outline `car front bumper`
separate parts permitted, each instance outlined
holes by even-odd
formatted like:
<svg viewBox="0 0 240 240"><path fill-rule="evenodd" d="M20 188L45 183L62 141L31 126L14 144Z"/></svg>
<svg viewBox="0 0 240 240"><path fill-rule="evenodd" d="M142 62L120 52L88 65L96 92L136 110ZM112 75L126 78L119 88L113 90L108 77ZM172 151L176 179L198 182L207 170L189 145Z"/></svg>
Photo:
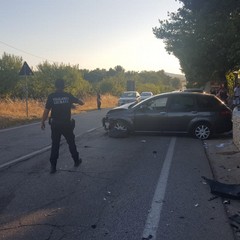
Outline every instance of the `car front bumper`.
<svg viewBox="0 0 240 240"><path fill-rule="evenodd" d="M108 131L109 129L109 125L110 125L109 121L107 117L104 117L102 120L102 124L105 130Z"/></svg>

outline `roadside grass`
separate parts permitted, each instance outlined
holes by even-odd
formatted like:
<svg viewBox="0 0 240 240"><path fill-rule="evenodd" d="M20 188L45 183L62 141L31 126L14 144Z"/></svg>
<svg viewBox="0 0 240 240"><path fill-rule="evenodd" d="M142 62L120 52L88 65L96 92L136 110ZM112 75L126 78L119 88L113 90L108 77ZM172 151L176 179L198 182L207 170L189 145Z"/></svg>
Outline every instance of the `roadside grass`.
<svg viewBox="0 0 240 240"><path fill-rule="evenodd" d="M26 101L17 99L18 100L8 99L2 99L0 102L0 129L2 129L10 127L38 121L41 119L45 104L46 103L41 101L30 99L28 101L28 118L26 111ZM72 110L72 114L77 114L84 111L96 110L97 106L96 97L89 97L83 100L86 102L83 106L77 106ZM117 106L117 97L109 95L102 95L102 104L101 108L111 108Z"/></svg>

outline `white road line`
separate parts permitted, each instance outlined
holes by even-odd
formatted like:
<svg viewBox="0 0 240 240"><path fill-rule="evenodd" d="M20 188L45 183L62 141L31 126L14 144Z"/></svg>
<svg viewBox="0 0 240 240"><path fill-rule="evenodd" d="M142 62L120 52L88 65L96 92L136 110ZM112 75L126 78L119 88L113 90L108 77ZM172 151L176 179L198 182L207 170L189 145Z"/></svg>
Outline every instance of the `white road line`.
<svg viewBox="0 0 240 240"><path fill-rule="evenodd" d="M89 132L87 133L95 131L97 128L93 128L86 131Z"/></svg>
<svg viewBox="0 0 240 240"><path fill-rule="evenodd" d="M163 206L166 188L170 169L174 150L176 139L175 137L171 139L171 140L166 157L164 161L163 165L158 182L156 188L149 213L146 221L145 226L143 233L142 239L148 239L155 240L160 219L161 215L162 206Z"/></svg>
<svg viewBox="0 0 240 240"><path fill-rule="evenodd" d="M22 161L24 161L34 156L42 153L51 149L51 145L50 145L48 146L47 146L43 148L26 155L23 156L8 162L1 165L0 164L0 169ZM93 128L89 130L88 129L87 133L92 132L98 128ZM66 140L64 139L62 139L60 145L64 144L65 142L66 144ZM82 135L82 133L81 133L77 135L74 137L76 138Z"/></svg>
<svg viewBox="0 0 240 240"><path fill-rule="evenodd" d="M35 151L31 153L18 158L8 162L4 164L0 165L0 169L5 167L8 166L9 166L15 163L19 163L18 162L26 160L34 156L42 153L50 149L51 147L52 146L49 146L45 147L39 150Z"/></svg>
<svg viewBox="0 0 240 240"><path fill-rule="evenodd" d="M1 129L0 132L5 132L17 129L26 127L39 124L40 127L40 122L35 122L37 123L34 123L22 125L15 127L8 128L4 129Z"/></svg>
<svg viewBox="0 0 240 240"><path fill-rule="evenodd" d="M97 129L99 128L93 128L88 130L87 129L86 133L90 133L96 130ZM76 138L77 138L83 134L84 133L78 133L80 134L76 134L75 137Z"/></svg>

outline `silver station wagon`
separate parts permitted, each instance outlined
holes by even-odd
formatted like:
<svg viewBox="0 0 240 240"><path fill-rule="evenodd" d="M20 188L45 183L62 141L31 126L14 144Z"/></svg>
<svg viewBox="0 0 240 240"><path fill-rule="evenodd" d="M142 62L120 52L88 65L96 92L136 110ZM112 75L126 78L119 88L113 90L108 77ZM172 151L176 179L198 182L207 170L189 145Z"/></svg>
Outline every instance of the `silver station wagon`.
<svg viewBox="0 0 240 240"><path fill-rule="evenodd" d="M135 104L131 103L117 107L108 111L105 117L102 119L103 125L108 132L109 136L114 137L124 137L131 133L144 132L169 133L187 133L199 139L207 139L215 134L227 132L232 130L232 111L219 99L215 96L210 94L189 92L171 92L167 93L159 94Z"/></svg>
<svg viewBox="0 0 240 240"><path fill-rule="evenodd" d="M120 97L118 103L119 106L124 104L129 103L135 102L135 103L140 101L140 94L136 91L127 91L123 93Z"/></svg>

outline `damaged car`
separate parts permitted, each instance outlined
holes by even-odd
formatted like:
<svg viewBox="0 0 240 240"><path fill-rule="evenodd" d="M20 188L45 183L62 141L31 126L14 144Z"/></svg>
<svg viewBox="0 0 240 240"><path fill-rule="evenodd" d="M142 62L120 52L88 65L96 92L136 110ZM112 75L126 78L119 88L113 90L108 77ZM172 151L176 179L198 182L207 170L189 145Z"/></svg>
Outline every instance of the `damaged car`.
<svg viewBox="0 0 240 240"><path fill-rule="evenodd" d="M106 115L102 120L103 126L107 130L110 137L125 137L132 133L147 133L180 133L189 134L201 140L208 139L215 134L227 132L232 130L232 110L229 108L215 96L210 94L191 92L170 92L156 95L150 98L137 103L131 103L122 105L108 111Z"/></svg>

